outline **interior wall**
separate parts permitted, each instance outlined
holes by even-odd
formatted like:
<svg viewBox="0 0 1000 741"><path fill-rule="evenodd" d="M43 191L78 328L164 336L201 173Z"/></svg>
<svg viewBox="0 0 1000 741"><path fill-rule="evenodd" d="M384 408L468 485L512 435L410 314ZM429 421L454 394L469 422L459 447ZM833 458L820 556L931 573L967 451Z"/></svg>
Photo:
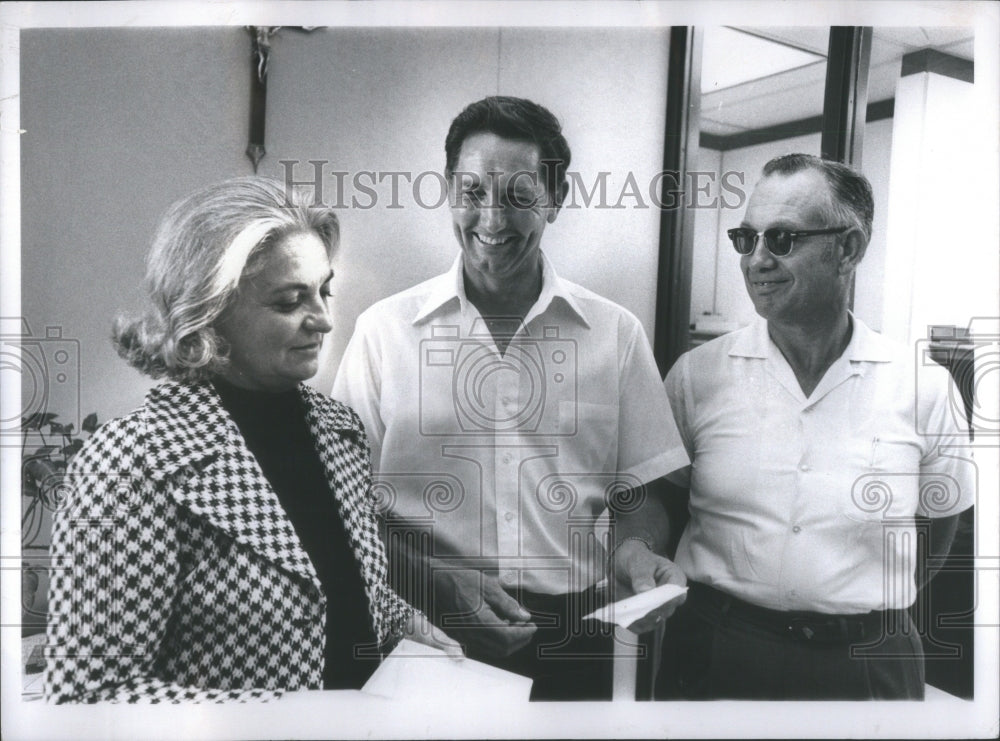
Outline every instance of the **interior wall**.
<svg viewBox="0 0 1000 741"><path fill-rule="evenodd" d="M889 278L899 279L885 271L888 248L887 238L890 206L890 159L892 155L894 118L889 118L865 124L861 170L871 183L875 203L871 239L861 264L856 273L854 311L870 328L881 332L885 332L883 308L885 304Z"/></svg>
<svg viewBox="0 0 1000 741"><path fill-rule="evenodd" d="M721 184L717 181L710 184L707 203L717 203L714 207L694 211L694 231L692 257L692 276L690 321L697 326L704 325L705 317L717 314L717 297L719 259L727 256L718 249L720 230L720 221L724 208L721 202L716 202L720 196ZM721 178L723 152L705 148L698 148L696 169L700 172L710 172ZM730 196L729 203L734 207L743 208L735 196Z"/></svg>
<svg viewBox="0 0 1000 741"><path fill-rule="evenodd" d="M543 247L562 275L618 302L636 314L652 337L659 215L647 199L618 198L631 172L643 190L661 166L668 29L322 28L309 33L286 28L273 37L268 80L266 149L260 173L284 178L283 160L295 161L294 179L313 180L312 160L323 160L324 201L337 203L335 170L343 172L342 247L335 265L334 325L315 386L328 391L357 314L375 301L447 269L458 252L447 207L423 208L438 200L439 180L427 175L418 200L402 175L394 208L390 176L378 184L362 172L441 173L444 165L444 138L451 120L467 103L495 93L529 96L546 106L561 119L574 156L572 166L589 189L605 170L607 199L565 209L547 230ZM249 116L250 39L244 28L26 30L21 36L22 204L22 310L36 335L53 325L80 345L80 409L107 419L137 406L152 382L125 366L108 341L113 316L141 307L144 257L158 217L172 201L207 183L253 171L245 153ZM377 193L372 197L353 185L356 177Z"/></svg>
<svg viewBox="0 0 1000 741"><path fill-rule="evenodd" d="M79 417L95 410L102 421L129 411L140 403L151 382L121 362L109 341L113 316L122 311L136 311L141 305L144 259L158 217L172 201L210 182L253 171L243 152L247 134L249 41L246 30L235 27L174 29L42 29L21 31L21 91L22 312L34 337L45 337L46 327L59 328L64 346L79 357L78 385L53 386L48 410L79 426Z"/></svg>
<svg viewBox="0 0 1000 741"><path fill-rule="evenodd" d="M984 155L996 149L996 130L984 125L982 112L986 110L978 96L983 87L934 73L925 72L900 78L896 91L897 112L891 161L894 184L889 239L889 269L894 277L883 312L887 333L908 344L927 337L929 324L950 324L967 327L972 317L995 317L998 305L997 281L998 263L995 190L989 186L989 170L981 165Z"/></svg>
<svg viewBox="0 0 1000 741"><path fill-rule="evenodd" d="M313 180L314 168L307 160L325 160L324 201L336 204L337 183L332 171L344 172L344 204L355 197L364 208L345 208L342 213L342 247L335 270L335 323L315 385L328 391L357 315L372 303L447 270L458 253L447 204L440 204L440 181L419 173L440 173L444 166L444 140L451 120L466 104L495 93L527 97L547 107L560 119L572 151L571 168L590 191L602 171L608 172L605 203L596 197L587 208L580 193L547 228L542 246L560 274L620 303L638 316L651 339L654 319L660 212L634 198L618 199L630 171L644 189L662 164L668 31L662 29L459 29L324 29L306 35L289 33L275 38L269 86L268 152L260 172L284 178L283 160L297 160L295 180ZM363 171L408 173L397 177L398 195L393 206L391 176L386 174L371 198L354 187L354 178ZM408 180L422 184L418 195ZM375 178L365 175L363 186Z"/></svg>

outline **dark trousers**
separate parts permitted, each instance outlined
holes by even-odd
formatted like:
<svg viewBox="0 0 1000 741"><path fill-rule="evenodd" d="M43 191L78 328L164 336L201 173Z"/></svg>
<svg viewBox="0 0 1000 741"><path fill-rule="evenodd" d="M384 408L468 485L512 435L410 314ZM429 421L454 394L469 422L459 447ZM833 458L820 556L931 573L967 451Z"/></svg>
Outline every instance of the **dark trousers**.
<svg viewBox="0 0 1000 741"><path fill-rule="evenodd" d="M510 593L532 614L532 620L538 628L529 644L510 656L501 658L479 655L470 649L470 657L497 667L533 678L531 701L611 700L612 693L614 639L613 628L593 620L581 621L582 616L603 605L603 594L591 588L581 593L565 595L545 595L522 591Z"/></svg>
<svg viewBox="0 0 1000 741"><path fill-rule="evenodd" d="M665 626L663 654L653 693L656 699L860 700L865 699L924 699L924 668L921 641L905 609L860 616L829 616L812 613L783 613L753 606L704 585L691 584L687 599Z"/></svg>

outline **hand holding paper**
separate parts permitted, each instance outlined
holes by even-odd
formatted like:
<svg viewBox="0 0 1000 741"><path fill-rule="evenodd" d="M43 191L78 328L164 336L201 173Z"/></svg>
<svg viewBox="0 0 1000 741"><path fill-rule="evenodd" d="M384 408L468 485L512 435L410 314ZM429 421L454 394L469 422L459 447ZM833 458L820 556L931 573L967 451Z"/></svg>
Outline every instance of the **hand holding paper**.
<svg viewBox="0 0 1000 741"><path fill-rule="evenodd" d="M613 553L612 573L618 594L632 594L636 597L654 592L657 596L645 598L655 603L638 616L633 615L630 623L621 622L617 619L610 620L638 634L653 630L661 622L670 616L686 597L686 577L679 567L667 558L655 553L641 540L631 539L620 543ZM648 603L641 600L633 604L641 606L633 609L639 609ZM680 591L661 590L665 586L673 586ZM616 605L628 602L629 598L619 601Z"/></svg>
<svg viewBox="0 0 1000 741"><path fill-rule="evenodd" d="M460 660L464 658L464 654L461 645L431 623L424 614L415 611L407 622L404 633L405 637L414 641L440 650L453 659Z"/></svg>
<svg viewBox="0 0 1000 741"><path fill-rule="evenodd" d="M672 610L676 605L671 603L687 593L687 587L668 583L607 605L587 615L585 619L591 618L625 627L637 633L645 632L645 630L637 630L635 626L642 626L650 622L644 618L651 617L653 626L660 621L655 618L663 612L659 608L665 607L669 604Z"/></svg>

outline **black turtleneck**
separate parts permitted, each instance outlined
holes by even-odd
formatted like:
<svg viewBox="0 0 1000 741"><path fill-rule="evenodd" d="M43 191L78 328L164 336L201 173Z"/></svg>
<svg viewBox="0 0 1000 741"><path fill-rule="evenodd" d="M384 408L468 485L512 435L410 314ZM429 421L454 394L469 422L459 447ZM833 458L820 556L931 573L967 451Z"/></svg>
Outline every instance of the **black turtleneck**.
<svg viewBox="0 0 1000 741"><path fill-rule="evenodd" d="M377 666L377 658L354 658L355 647L363 647L366 655L371 656L376 643L362 577L306 419L305 405L297 388L277 393L242 389L216 378L213 383L226 410L235 421L246 443L278 497L317 573L327 599L325 657L323 677L324 689L360 688Z"/></svg>

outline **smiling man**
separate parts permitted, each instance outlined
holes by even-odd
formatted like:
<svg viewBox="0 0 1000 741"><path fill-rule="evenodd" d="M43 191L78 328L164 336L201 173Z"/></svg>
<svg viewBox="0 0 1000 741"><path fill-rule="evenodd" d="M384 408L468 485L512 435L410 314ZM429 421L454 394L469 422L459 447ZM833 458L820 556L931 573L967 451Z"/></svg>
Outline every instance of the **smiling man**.
<svg viewBox="0 0 1000 741"><path fill-rule="evenodd" d="M532 699L600 699L611 697L612 634L582 617L603 604L606 549L594 523L607 506L627 508L645 496L645 485L688 463L645 334L638 320L623 308L558 276L540 247L546 228L556 220L566 191L570 151L558 121L547 109L525 99L493 96L469 105L452 123L445 144L453 229L460 251L450 271L376 304L360 316L337 376L332 394L358 410L371 439L376 484L387 514L387 541L399 569L395 583L467 647L469 655L533 678Z"/></svg>
<svg viewBox="0 0 1000 741"><path fill-rule="evenodd" d="M759 319L747 328L722 336L683 355L667 375L666 389L692 464L669 478L690 490L689 519L675 558L689 580L688 599L666 626L663 667L656 684L660 699L918 699L924 692L922 643L907 611L930 576L916 545L926 538L934 556L948 553L958 514L974 502L974 466L961 455L968 434L949 403L950 378L943 366L915 364L915 352L879 336L849 311L849 289L870 237L874 201L868 181L847 166L796 153L770 160L751 196L742 225L728 232ZM652 500L619 523L618 538L633 537L615 551L616 568L642 561L665 568L671 562L659 554L670 528L663 502Z"/></svg>

